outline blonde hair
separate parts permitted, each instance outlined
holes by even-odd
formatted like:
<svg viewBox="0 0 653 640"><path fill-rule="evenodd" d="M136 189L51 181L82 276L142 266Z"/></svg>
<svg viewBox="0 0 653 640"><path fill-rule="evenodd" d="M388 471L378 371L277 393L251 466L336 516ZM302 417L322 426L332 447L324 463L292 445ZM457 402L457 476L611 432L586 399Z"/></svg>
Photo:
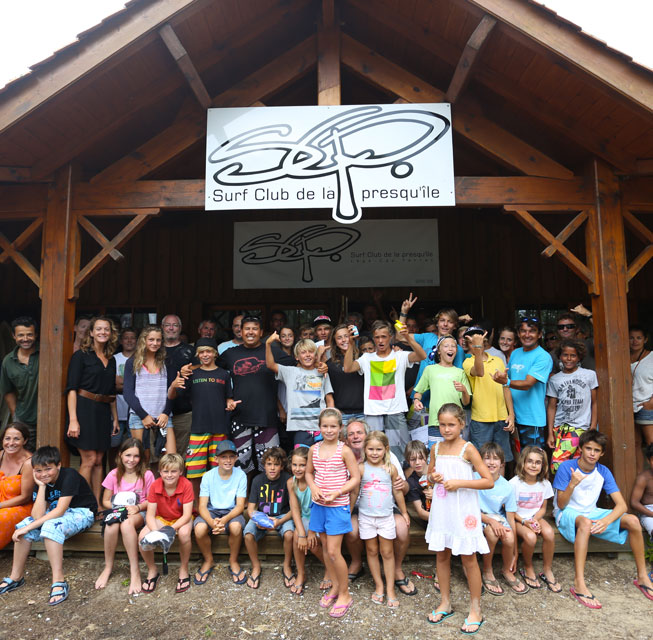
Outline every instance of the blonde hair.
<svg viewBox="0 0 653 640"><path fill-rule="evenodd" d="M546 451L537 446L529 445L524 447L520 453L515 468L515 473L521 480L526 481L526 475L524 470L524 466L528 455L532 453L540 456L542 461L542 466L540 472L537 476L536 480L541 481L547 478L548 474L548 457Z"/></svg>
<svg viewBox="0 0 653 640"><path fill-rule="evenodd" d="M293 352L296 359L297 359L301 351L305 351L311 353L317 353L317 347L314 341L308 338L304 338L297 341L294 347Z"/></svg>
<svg viewBox="0 0 653 640"><path fill-rule="evenodd" d="M366 448L369 442L376 440L384 446L385 450L385 454L382 465L389 474L391 474L392 466L390 458L390 451L389 442L386 434L380 431L371 431L364 440L362 460L366 462Z"/></svg>
<svg viewBox="0 0 653 640"><path fill-rule="evenodd" d="M87 333L80 346L80 349L85 352L93 350L93 342L94 340L91 334L95 326L98 321L104 321L108 323L110 328L110 336L108 341L104 347L104 354L107 358L111 358L115 352L118 344L118 332L115 324L112 319L105 316L98 316L91 319Z"/></svg>
<svg viewBox="0 0 653 640"><path fill-rule="evenodd" d="M162 339L161 345L155 355L155 362L159 372L165 364L166 351L163 342L163 333L161 327L154 325L148 325L142 329L137 341L136 348L133 357L133 371L136 376L139 373L144 365L145 361L146 343L148 335L152 332L156 332L160 334Z"/></svg>
<svg viewBox="0 0 653 640"><path fill-rule="evenodd" d="M185 466L184 460L180 454L174 453L167 453L160 458L158 467L159 471L167 469L176 469L183 473Z"/></svg>
<svg viewBox="0 0 653 640"><path fill-rule="evenodd" d="M342 416L341 412L337 409L332 407L328 407L323 409L319 415L318 424L320 427L322 422L323 418L331 417L335 417L337 419L339 427L342 428Z"/></svg>

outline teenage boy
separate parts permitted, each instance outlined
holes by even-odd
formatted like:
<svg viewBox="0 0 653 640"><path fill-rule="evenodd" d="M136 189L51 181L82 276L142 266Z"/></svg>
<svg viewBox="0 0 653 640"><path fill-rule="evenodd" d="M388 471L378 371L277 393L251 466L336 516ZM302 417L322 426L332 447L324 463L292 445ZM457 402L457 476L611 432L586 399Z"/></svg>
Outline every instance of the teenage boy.
<svg viewBox="0 0 653 640"><path fill-rule="evenodd" d="M313 322L313 326L315 333L315 340L316 346L328 346L329 340L332 330L332 325L331 318L326 315L320 315L315 318Z"/></svg>
<svg viewBox="0 0 653 640"><path fill-rule="evenodd" d="M407 342L414 351L393 351L392 346L393 331L389 322L378 320L372 326L372 335L375 346L375 353L364 353L354 362L353 357L354 340L350 340L344 359L344 373L359 372L364 378L365 383L364 394L364 411L366 421L370 428L385 431L392 451L400 460L403 456L405 447L411 439L405 416L408 409L405 391L405 375L406 369L423 360L427 355L405 326L399 331L401 342Z"/></svg>
<svg viewBox="0 0 653 640"><path fill-rule="evenodd" d="M252 565L246 584L253 589L258 589L261 573L261 566L258 556L258 542L271 530L259 526L252 518L255 511L264 513L272 520L273 530L283 539L284 557L282 574L286 588L290 588L295 583L291 563L293 548L294 525L291 513L287 485L289 474L283 470L287 467L287 456L281 447L272 447L265 451L261 459L265 471L255 477L251 486L247 510L250 519L244 530L245 545Z"/></svg>
<svg viewBox="0 0 653 640"><path fill-rule="evenodd" d="M590 535L619 544L624 544L628 538L633 553L637 570L637 578L633 583L648 598L653 600L653 585L647 575L643 536L639 520L636 516L626 513L627 506L610 470L598 462L607 447L607 436L595 430L587 430L579 438L580 458L561 462L553 482L554 494L554 517L559 531L563 537L574 545L575 579L571 594L581 604L591 609L598 609L602 606L586 585L584 573ZM616 505L612 510L597 508L597 502L603 488Z"/></svg>
<svg viewBox="0 0 653 640"><path fill-rule="evenodd" d="M38 448L32 458L33 475L37 488L33 496L34 503L31 515L16 525L16 530L12 537L14 544L12 569L9 577L5 577L0 584L0 594L8 593L20 587L25 583L24 574L25 565L33 542L43 541L52 573L52 582L48 604L57 605L67 599L69 594L69 585L64 576L63 569L63 547L65 540L87 529L93 524L97 510L97 502L87 482L76 470L69 468L62 468L60 452L56 447L47 446Z"/></svg>
<svg viewBox="0 0 653 640"><path fill-rule="evenodd" d="M653 444L649 444L644 452L649 464L649 468L639 473L632 491L630 504L632 508L639 516L643 527L652 539L653 537Z"/></svg>
<svg viewBox="0 0 653 640"><path fill-rule="evenodd" d="M542 334L539 318L521 318L517 333L523 347L514 350L510 357L508 373L497 371L493 377L496 382L505 385L511 389L516 423L522 448L528 445L544 448L547 440L545 398L547 382L553 366L551 356L538 344Z"/></svg>
<svg viewBox="0 0 653 640"><path fill-rule="evenodd" d="M122 347L121 352L114 354L114 358L116 361L116 406L120 430L116 435L112 435L111 440L111 446L108 463L111 469L115 468L116 464L116 456L121 443L128 436L129 430L128 425L129 411L129 407L122 394L124 385L124 370L126 361L134 354L137 341L137 335L136 330L132 327L127 327L121 330L119 341ZM145 431L149 441L149 430ZM149 450L149 442L144 445Z"/></svg>
<svg viewBox="0 0 653 640"><path fill-rule="evenodd" d="M4 396L5 401L13 417L13 421L21 422L27 425L30 431L29 446L33 450L36 444L38 384L39 370L39 346L37 340L38 334L36 322L31 317L21 316L11 322L13 338L17 346L3 359L0 374L0 396Z"/></svg>
<svg viewBox="0 0 653 640"><path fill-rule="evenodd" d="M247 576L238 561L245 525L244 512L247 496L247 476L241 469L233 467L238 459L235 445L230 440L224 440L218 443L216 451L217 468L211 469L202 477L199 493L199 515L194 522L195 537L203 557L203 563L194 576L194 584L199 585L205 584L215 565L212 552L212 535L228 534L229 554L229 571L235 584L241 585L246 582Z"/></svg>

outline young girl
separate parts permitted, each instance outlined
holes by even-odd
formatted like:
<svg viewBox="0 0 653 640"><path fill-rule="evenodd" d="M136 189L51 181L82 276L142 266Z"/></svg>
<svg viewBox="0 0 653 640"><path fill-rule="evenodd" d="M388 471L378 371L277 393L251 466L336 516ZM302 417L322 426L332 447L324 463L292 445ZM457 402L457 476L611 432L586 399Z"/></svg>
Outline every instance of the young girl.
<svg viewBox="0 0 653 640"><path fill-rule="evenodd" d="M523 540L522 553L524 568L520 573L530 588L540 588L541 586L533 567L533 552L538 536L542 537L543 572L539 574L539 579L543 581L552 592L559 593L561 589L552 572L555 541L553 529L544 518L547 506L547 499L553 497L553 488L546 478L548 473L546 452L538 447L526 446L520 453L516 467L516 475L508 482L514 488L517 504L517 511L515 519L517 535ZM515 544L515 557L518 551Z"/></svg>
<svg viewBox="0 0 653 640"><path fill-rule="evenodd" d="M353 452L338 440L343 421L340 412L333 408L325 408L319 416L319 426L323 440L312 446L309 454L305 476L311 491L313 503L311 508L310 531L325 534L325 564L333 584L330 590L321 597L320 606L325 609L331 607L329 615L334 618L342 618L352 605L353 600L348 591L347 564L341 553L343 535L352 530L349 494L360 484L360 472Z"/></svg>
<svg viewBox="0 0 653 640"><path fill-rule="evenodd" d="M394 608L400 606L395 591L395 563L393 542L396 537L396 527L393 512L393 496L407 526L410 527L410 519L407 512L403 492L393 489L393 484L397 477L397 471L390 461L390 449L387 436L381 431L371 431L365 439L363 453L363 462L359 465L361 476L359 510L359 536L365 542L368 564L375 583L375 590L372 596L372 601L377 604L382 604L384 599L384 587L378 555L380 550L387 586L387 607ZM355 503L358 490L353 490L351 503Z"/></svg>
<svg viewBox="0 0 653 640"><path fill-rule="evenodd" d="M147 468L144 449L141 441L134 438L127 438L120 446L116 459L117 467L110 471L102 484L104 488L102 507L109 510L114 506L113 497L120 492L132 492L136 494L136 504L127 506L128 517L117 525L107 525L104 530L105 567L95 583L95 589L101 589L105 587L112 572L119 533L122 533L123 542L130 564L130 580L129 595L141 593L141 580L138 562L138 530L144 525L144 513L147 506L147 497L150 487L154 481L154 474Z"/></svg>
<svg viewBox="0 0 653 640"><path fill-rule="evenodd" d="M502 352L505 358L506 364L508 364L511 354L519 345L519 343L515 329L511 327L505 326L500 331L498 342L500 351Z"/></svg>
<svg viewBox="0 0 653 640"><path fill-rule="evenodd" d="M484 622L481 612L480 602L482 581L475 553L488 553L489 549L482 531L480 511L477 490L492 488L493 483L491 475L475 447L462 439L461 434L464 427L465 414L457 404L446 403L439 410L437 416L443 442L438 442L432 447L427 480L435 485L426 536L429 549L437 552L437 572L441 594L440 606L432 612L428 619L431 624L439 624L453 614L450 599L451 555L460 555L468 582L471 598L470 612L460 629L462 633L470 635L476 633ZM477 469L480 479L473 479L473 468Z"/></svg>
<svg viewBox="0 0 653 640"><path fill-rule="evenodd" d="M422 396L428 389L430 393L430 406L434 409L429 411L428 434L428 444L430 446L443 439L438 430L438 415L435 410L445 404L453 403L461 407L470 402L471 392L469 381L463 369L454 366L458 346L454 337L449 335L442 338L438 344L435 354L436 364L428 365L415 388L413 405L416 411L420 412L424 410Z"/></svg>
<svg viewBox="0 0 653 640"><path fill-rule="evenodd" d="M297 595L303 595L306 575L305 570L305 558L309 550L324 564L323 552L319 537L309 529L309 523L311 512L311 492L305 476L309 452L309 448L305 446L300 446L292 452L290 459L293 477L288 480L288 491L291 512L295 526L293 546L297 574L294 583L290 588L291 592ZM328 569L325 568L325 573L320 585L321 591L332 588L332 582L329 577Z"/></svg>

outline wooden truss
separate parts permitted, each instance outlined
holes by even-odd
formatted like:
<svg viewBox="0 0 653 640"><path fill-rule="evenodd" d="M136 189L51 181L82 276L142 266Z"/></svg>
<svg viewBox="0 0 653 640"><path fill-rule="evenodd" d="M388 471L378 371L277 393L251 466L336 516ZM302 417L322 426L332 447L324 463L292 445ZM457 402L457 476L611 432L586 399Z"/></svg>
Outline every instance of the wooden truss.
<svg viewBox="0 0 653 640"><path fill-rule="evenodd" d="M36 269L26 257L21 252L24 248L30 244L34 237L41 228L43 224L43 213L37 213L33 214L23 214L19 216L21 220L32 217L35 218L21 234L12 242L8 240L4 234L0 232L0 249L2 249L2 253L0 253L0 265L10 259L28 276L36 286L40 289L41 285L40 271Z"/></svg>

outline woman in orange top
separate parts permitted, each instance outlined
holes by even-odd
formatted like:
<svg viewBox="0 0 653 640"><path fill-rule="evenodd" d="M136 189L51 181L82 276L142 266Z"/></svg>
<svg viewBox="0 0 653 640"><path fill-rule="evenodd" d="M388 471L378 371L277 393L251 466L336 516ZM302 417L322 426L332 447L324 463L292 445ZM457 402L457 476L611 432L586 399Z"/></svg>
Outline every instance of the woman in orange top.
<svg viewBox="0 0 653 640"><path fill-rule="evenodd" d="M32 504L32 495L34 483L31 461L32 454L25 447L30 435L27 426L18 422L8 424L3 432L0 440L2 447L0 454L0 549L4 548L11 540L16 524L31 514Z"/></svg>

